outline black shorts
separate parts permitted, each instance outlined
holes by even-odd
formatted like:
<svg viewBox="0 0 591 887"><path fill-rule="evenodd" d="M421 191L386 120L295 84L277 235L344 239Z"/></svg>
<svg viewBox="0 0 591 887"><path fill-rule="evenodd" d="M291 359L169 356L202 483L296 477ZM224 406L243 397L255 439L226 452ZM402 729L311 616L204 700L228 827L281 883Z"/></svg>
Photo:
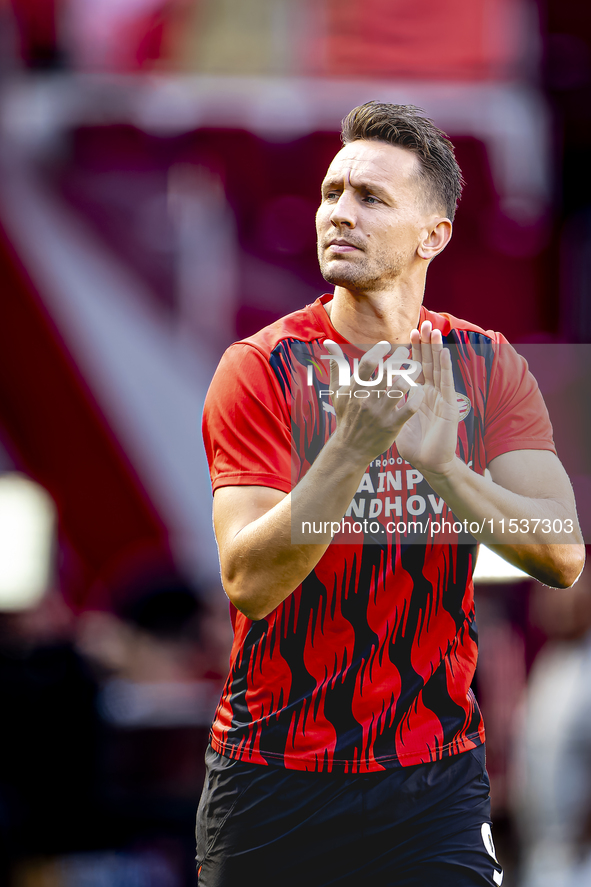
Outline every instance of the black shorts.
<svg viewBox="0 0 591 887"><path fill-rule="evenodd" d="M236 887L243 882L261 887L413 887L500 887L503 872L495 857L490 828L489 784L482 747L437 762L361 775L303 772L231 760L208 748L206 755L207 774L197 816L197 860L200 887Z"/></svg>

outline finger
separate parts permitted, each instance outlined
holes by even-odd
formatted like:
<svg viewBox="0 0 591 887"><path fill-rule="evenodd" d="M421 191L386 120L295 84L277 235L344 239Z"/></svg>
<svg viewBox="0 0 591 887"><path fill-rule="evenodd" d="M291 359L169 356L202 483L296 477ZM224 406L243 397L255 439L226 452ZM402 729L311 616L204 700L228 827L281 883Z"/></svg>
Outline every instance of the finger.
<svg viewBox="0 0 591 887"><path fill-rule="evenodd" d="M419 330L415 328L415 329L411 330L410 337L411 346L415 349L418 349L418 353L420 354L420 334Z"/></svg>
<svg viewBox="0 0 591 887"><path fill-rule="evenodd" d="M406 346L400 345L396 349L391 356L392 360L399 361L402 363L409 358L409 350Z"/></svg>
<svg viewBox="0 0 591 887"><path fill-rule="evenodd" d="M394 352L387 360L385 364L386 368L386 386L390 387L394 385L405 394L413 385L413 381L416 385L418 376L416 369L411 367L409 355L409 349L405 346L398 346Z"/></svg>
<svg viewBox="0 0 591 887"><path fill-rule="evenodd" d="M433 364L433 380L434 386L438 389L440 388L441 380L441 355L443 348L441 330L432 330L431 337L431 348Z"/></svg>
<svg viewBox="0 0 591 887"><path fill-rule="evenodd" d="M421 343L429 344L431 340L432 324L430 320L425 320L422 324L420 329L421 339Z"/></svg>
<svg viewBox="0 0 591 887"><path fill-rule="evenodd" d="M421 362L423 369L424 379L426 384L433 384L433 358L431 344L431 339L432 325L430 321L424 321L420 329L421 353Z"/></svg>
<svg viewBox="0 0 591 887"><path fill-rule="evenodd" d="M440 357L441 371L441 377L440 390L446 402L457 406L457 401L453 375L451 353L448 348L444 348L441 353Z"/></svg>
<svg viewBox="0 0 591 887"><path fill-rule="evenodd" d="M409 349L405 346L398 346L391 356L387 359L386 365L395 369L400 368L407 368L409 365ZM400 379L404 377L399 377Z"/></svg>
<svg viewBox="0 0 591 887"><path fill-rule="evenodd" d="M410 339L412 351L412 359L422 364L421 344L420 339L420 333L418 329L413 329L410 335ZM421 371L421 374L415 381L422 383L424 381L424 377Z"/></svg>
<svg viewBox="0 0 591 887"><path fill-rule="evenodd" d="M384 340L377 343L367 350L359 361L358 370L358 377L365 381L369 381L379 364L391 349L390 343ZM381 384L385 384L384 379Z"/></svg>
<svg viewBox="0 0 591 887"><path fill-rule="evenodd" d="M340 345L332 340L326 338L323 343L329 353L341 358L344 356Z"/></svg>

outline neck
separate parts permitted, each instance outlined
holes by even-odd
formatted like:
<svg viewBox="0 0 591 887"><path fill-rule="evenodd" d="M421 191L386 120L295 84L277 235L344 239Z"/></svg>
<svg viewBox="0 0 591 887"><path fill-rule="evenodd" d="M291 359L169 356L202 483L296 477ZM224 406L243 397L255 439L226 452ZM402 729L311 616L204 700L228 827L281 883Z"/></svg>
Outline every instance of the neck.
<svg viewBox="0 0 591 887"><path fill-rule="evenodd" d="M333 300L325 306L333 326L344 338L353 343L373 344L384 339L393 344L409 344L411 330L418 327L423 291L400 290L394 293L390 291L370 294L359 294L338 285L335 289Z"/></svg>

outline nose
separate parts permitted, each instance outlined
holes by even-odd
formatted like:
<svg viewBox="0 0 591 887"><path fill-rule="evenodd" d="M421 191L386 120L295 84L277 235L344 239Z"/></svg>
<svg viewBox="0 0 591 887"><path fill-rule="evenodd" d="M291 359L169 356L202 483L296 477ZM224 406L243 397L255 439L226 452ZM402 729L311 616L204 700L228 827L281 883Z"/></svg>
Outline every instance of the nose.
<svg viewBox="0 0 591 887"><path fill-rule="evenodd" d="M332 210L330 217L331 224L336 228L343 226L353 229L356 224L356 204L354 194L345 189L341 194L338 200Z"/></svg>

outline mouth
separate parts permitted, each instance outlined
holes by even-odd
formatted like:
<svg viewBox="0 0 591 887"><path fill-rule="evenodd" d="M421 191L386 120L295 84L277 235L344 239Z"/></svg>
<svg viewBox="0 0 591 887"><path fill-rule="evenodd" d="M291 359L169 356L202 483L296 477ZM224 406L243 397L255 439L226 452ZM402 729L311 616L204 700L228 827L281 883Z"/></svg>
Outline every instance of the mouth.
<svg viewBox="0 0 591 887"><path fill-rule="evenodd" d="M325 249L330 250L334 253L341 254L352 252L360 250L360 247L359 247L347 240L339 238L330 241L326 244Z"/></svg>

